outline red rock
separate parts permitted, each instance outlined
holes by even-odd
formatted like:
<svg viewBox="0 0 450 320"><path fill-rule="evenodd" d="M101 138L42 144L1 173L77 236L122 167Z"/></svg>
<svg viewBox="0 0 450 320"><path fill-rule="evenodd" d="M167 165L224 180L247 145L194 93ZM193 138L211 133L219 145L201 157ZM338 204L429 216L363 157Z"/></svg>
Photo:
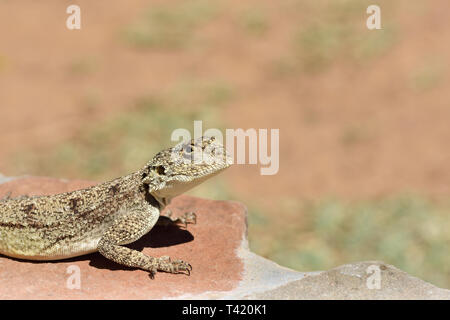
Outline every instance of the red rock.
<svg viewBox="0 0 450 320"><path fill-rule="evenodd" d="M169 207L175 216L180 215L187 211L194 211L197 215L197 224L188 226L187 230L173 226L165 227L156 227L138 241L129 246L155 257L165 255L187 261L194 267L191 276L159 273L151 280L147 272L135 269L129 269L109 261L98 253L60 261L46 262L23 261L0 255L0 299L157 299L175 297L181 295L194 295L209 291L230 291L238 285L243 271L243 264L237 255L237 250L241 244L246 232L246 210L244 206L236 202L206 200L187 196L181 196L174 199ZM95 184L88 181L66 181L48 178L26 177L0 184L0 199L11 191L13 197L21 195L43 195L59 193L84 188ZM66 284L70 275L67 268L74 265L80 267L81 281L81 289L68 289Z"/></svg>

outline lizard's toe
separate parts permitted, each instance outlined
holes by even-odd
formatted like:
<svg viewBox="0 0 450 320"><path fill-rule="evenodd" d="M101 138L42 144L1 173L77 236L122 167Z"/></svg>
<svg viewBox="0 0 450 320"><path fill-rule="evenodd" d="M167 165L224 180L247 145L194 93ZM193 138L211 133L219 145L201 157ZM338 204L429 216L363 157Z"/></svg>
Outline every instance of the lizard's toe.
<svg viewBox="0 0 450 320"><path fill-rule="evenodd" d="M164 256L159 258L159 264L158 269L165 272L177 274L182 273L189 275L192 270L192 266L188 263L182 260L171 260L168 256Z"/></svg>
<svg viewBox="0 0 450 320"><path fill-rule="evenodd" d="M149 276L152 280L156 278L155 277L156 271L150 270L149 272Z"/></svg>
<svg viewBox="0 0 450 320"><path fill-rule="evenodd" d="M154 279L156 274L158 270L157 265L158 267L158 260L154 258L151 258L150 261L151 262L147 264L141 269L143 269L149 272L149 277L152 279Z"/></svg>

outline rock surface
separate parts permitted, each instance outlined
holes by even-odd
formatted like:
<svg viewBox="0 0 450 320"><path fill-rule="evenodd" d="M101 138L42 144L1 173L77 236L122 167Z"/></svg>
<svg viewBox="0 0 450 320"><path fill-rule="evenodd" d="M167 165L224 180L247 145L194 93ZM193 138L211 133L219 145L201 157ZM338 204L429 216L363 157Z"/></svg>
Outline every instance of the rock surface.
<svg viewBox="0 0 450 320"><path fill-rule="evenodd" d="M154 256L167 255L189 261L193 267L191 276L158 273L152 281L146 271L125 268L107 260L97 253L55 262L36 262L13 259L0 255L0 299L450 299L450 290L440 289L380 261L359 262L338 267L329 271L302 273L282 267L249 251L247 242L246 209L241 203L226 201L214 201L184 196L175 198L169 208L175 216L188 211L196 211L198 224L188 226L187 230L174 227L156 227L140 240L128 246ZM38 177L8 178L0 176L0 199L11 191L11 196L54 194L87 187L94 183L87 181L68 181ZM80 270L80 289L69 289L74 270Z"/></svg>

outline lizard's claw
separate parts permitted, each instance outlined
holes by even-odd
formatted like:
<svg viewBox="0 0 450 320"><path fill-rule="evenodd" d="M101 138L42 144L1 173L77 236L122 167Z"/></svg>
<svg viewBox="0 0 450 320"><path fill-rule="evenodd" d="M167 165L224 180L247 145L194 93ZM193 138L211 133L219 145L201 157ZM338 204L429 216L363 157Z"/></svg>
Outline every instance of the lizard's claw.
<svg viewBox="0 0 450 320"><path fill-rule="evenodd" d="M159 258L159 262L158 269L159 270L170 273L179 274L183 273L189 276L190 276L190 272L192 271L192 266L188 263L182 260L172 260L167 256L163 256Z"/></svg>
<svg viewBox="0 0 450 320"><path fill-rule="evenodd" d="M158 270L157 266L158 264L158 259L154 258L151 258L150 263L143 268L144 270L148 271L149 275L149 276L152 280L154 279L156 274Z"/></svg>

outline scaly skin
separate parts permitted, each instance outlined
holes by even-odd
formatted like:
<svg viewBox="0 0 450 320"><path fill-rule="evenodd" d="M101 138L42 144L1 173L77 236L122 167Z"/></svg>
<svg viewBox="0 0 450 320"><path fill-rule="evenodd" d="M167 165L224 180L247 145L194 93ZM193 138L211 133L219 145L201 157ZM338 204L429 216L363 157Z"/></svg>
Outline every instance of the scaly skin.
<svg viewBox="0 0 450 320"><path fill-rule="evenodd" d="M226 156L224 147L213 138L203 137L162 151L141 169L129 175L85 189L51 196L25 197L0 201L0 253L12 257L30 260L58 260L86 254L97 251L107 258L120 264L149 271L152 277L158 270L173 273L190 273L191 266L182 260L172 260L168 257L153 258L135 250L121 246L137 240L150 231L158 220L160 213L172 198L188 190L230 166L231 160ZM185 224L196 218L191 214L171 221Z"/></svg>

